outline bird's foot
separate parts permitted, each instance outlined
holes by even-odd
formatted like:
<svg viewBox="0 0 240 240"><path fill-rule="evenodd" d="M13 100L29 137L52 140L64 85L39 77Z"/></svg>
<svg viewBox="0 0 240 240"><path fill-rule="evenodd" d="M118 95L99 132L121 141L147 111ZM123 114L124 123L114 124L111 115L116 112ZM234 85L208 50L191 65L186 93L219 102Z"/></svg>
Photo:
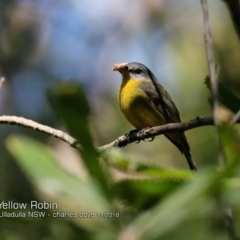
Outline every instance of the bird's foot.
<svg viewBox="0 0 240 240"><path fill-rule="evenodd" d="M148 142L152 142L155 138L156 137L151 137L146 139L145 139L142 141Z"/></svg>
<svg viewBox="0 0 240 240"><path fill-rule="evenodd" d="M132 130L124 135L125 137L124 141L119 142L118 145L120 147L124 147L130 143L131 141L130 142L131 138L131 135L139 131L138 129L134 129L136 130ZM138 141L135 142L138 143L142 140L138 140Z"/></svg>
<svg viewBox="0 0 240 240"><path fill-rule="evenodd" d="M123 147L127 145L132 142L131 139L131 137L135 139L137 138L138 139L134 142L137 144L138 144L142 141L148 142L152 142L155 138L156 137L150 137L146 139L144 139L143 134L143 133L140 129L140 131L137 129L133 129L135 130L132 130L124 135L125 137L125 139L124 140L119 142L118 145L119 147ZM145 130L152 127L148 127L141 130ZM136 134L136 136L133 136L133 134Z"/></svg>
<svg viewBox="0 0 240 240"><path fill-rule="evenodd" d="M143 139L142 140L146 142L151 142L156 138L152 136L152 137L147 138ZM142 130L145 130L149 129L152 127L147 127Z"/></svg>
<svg viewBox="0 0 240 240"><path fill-rule="evenodd" d="M130 141L130 135L136 133L140 132L139 131L138 129L133 129L135 130L132 130L127 134L129 138ZM136 144L139 144L142 139L137 139L139 140L135 141Z"/></svg>

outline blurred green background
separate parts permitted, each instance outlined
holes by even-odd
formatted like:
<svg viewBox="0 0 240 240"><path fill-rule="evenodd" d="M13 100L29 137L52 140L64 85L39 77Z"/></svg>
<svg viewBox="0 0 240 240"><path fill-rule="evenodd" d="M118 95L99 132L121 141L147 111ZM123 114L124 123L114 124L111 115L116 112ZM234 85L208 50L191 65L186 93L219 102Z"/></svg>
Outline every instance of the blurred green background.
<svg viewBox="0 0 240 240"><path fill-rule="evenodd" d="M0 114L22 116L52 127L67 131L79 140L84 149L78 151L57 139L32 130L0 123L0 201L9 201L29 203L33 200L58 202L58 212L120 212L120 218L55 218L51 217L39 218L12 218L0 217L0 239L192 239L228 239L224 209L229 205L233 206L234 226L240 226L239 186L239 127L223 128L221 134L227 156L228 163L225 171L218 173L218 139L217 130L213 127L200 127L186 132L192 154L199 169L197 174L190 174L185 158L164 136L159 136L152 142L144 142L133 144L121 149L113 149L101 154L95 151L93 146L101 146L134 129L124 118L118 107L117 94L121 81L121 76L111 70L114 63L137 61L144 64L150 68L171 95L181 114L181 119L185 121L201 116L212 115L208 99L211 94L203 82L208 72L203 36L203 22L200 1L152 0L117 1L101 0L97 1L57 0L1 0L0 5L0 76L6 76L6 81L0 92ZM240 92L239 41L227 8L223 1L209 1L209 9L216 61L220 67L219 80L238 96ZM51 216L53 211L47 211Z"/></svg>

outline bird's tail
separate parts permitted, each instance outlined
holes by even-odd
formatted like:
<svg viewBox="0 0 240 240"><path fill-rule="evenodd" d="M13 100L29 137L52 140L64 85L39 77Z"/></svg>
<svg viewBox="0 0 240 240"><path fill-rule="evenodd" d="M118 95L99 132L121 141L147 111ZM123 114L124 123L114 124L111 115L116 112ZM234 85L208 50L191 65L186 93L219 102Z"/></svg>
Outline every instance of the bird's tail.
<svg viewBox="0 0 240 240"><path fill-rule="evenodd" d="M196 172L197 170L196 164L195 163L190 153L190 148L187 141L185 134L182 132L178 133L174 133L166 134L165 136L178 148L181 152L185 156L188 163L189 167L191 170Z"/></svg>
<svg viewBox="0 0 240 240"><path fill-rule="evenodd" d="M186 159L188 163L189 167L191 170L196 172L197 170L197 168L193 158L192 157L190 151L190 149L185 136L184 133L181 133L179 134L181 138L182 148L182 152L186 158Z"/></svg>

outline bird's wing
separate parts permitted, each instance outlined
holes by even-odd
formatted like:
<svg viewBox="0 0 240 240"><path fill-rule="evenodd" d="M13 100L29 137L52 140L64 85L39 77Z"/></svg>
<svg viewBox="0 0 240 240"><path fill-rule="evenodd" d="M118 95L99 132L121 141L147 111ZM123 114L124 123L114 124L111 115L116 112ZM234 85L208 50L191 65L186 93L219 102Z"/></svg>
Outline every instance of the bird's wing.
<svg viewBox="0 0 240 240"><path fill-rule="evenodd" d="M146 83L145 81L140 84L140 88L146 95L151 103L155 105L158 110L164 115L168 123L169 122L175 123L177 122L181 122L180 116L176 106L175 105L170 96L167 92L161 85L156 82L156 87L154 86L152 82L147 81ZM184 154L187 160L191 170L197 171L196 170L196 166L193 159L192 158L190 152L190 148L185 135L184 132L178 132L174 133L169 133L164 135ZM158 92L156 89L157 86Z"/></svg>
<svg viewBox="0 0 240 240"><path fill-rule="evenodd" d="M146 95L151 103L155 105L158 110L165 116L167 122L170 123L174 123L181 122L180 116L176 106L168 93L160 84L156 83L156 87L158 88L159 92L160 93L157 92L155 87L152 82L147 81L147 82L144 81L141 85L140 83L140 88ZM179 150L183 153L185 152L184 147L186 150L186 152L189 152L190 148L187 141L185 134L182 132L178 132L180 133L173 133L165 134L165 135L173 144L177 146ZM184 146L182 144L183 142Z"/></svg>
<svg viewBox="0 0 240 240"><path fill-rule="evenodd" d="M173 122L171 123L177 122L181 122L180 116L176 106L175 105L167 91L163 88L160 84L156 83L156 87L158 88L159 92L159 95L158 93L155 87L152 82L149 81L145 82L145 81L140 84L140 88L146 95L151 103L153 103L156 107L166 118L167 122Z"/></svg>

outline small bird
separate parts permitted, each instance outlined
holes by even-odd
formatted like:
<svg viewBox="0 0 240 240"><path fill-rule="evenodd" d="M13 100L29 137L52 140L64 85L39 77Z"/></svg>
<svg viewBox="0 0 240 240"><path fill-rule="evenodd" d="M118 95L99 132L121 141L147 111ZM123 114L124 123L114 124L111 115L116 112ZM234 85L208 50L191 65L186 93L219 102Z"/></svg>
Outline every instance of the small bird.
<svg viewBox="0 0 240 240"><path fill-rule="evenodd" d="M178 110L167 91L165 90L163 86L159 84L157 79L151 71L143 64L135 62L129 63L113 64L113 71L119 71L122 75L122 82L119 91L118 99L120 108L128 121L139 130L144 128L162 125L169 123L176 123L181 122L180 116ZM175 132L171 133L166 133L165 136L179 149L182 154L184 154L188 163L189 167L192 171L196 171L197 169L193 159L190 153L190 148L185 135L184 132Z"/></svg>

